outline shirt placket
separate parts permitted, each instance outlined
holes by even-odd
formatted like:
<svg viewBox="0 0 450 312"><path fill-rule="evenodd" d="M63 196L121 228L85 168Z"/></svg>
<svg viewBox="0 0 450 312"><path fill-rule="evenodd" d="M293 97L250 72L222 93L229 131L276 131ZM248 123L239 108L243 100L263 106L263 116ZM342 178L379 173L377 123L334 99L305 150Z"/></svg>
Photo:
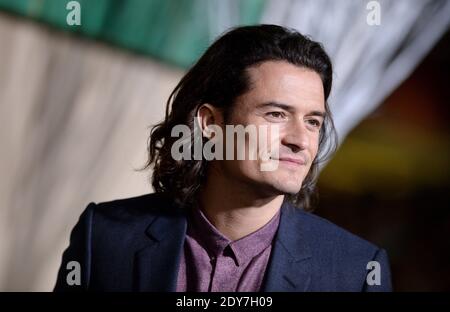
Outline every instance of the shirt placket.
<svg viewBox="0 0 450 312"><path fill-rule="evenodd" d="M211 258L213 268L210 289L211 292L217 292L221 291L226 292L232 292L236 291L237 279L236 281L238 267L235 266L234 259L228 256L224 256L222 251L218 256L212 257Z"/></svg>

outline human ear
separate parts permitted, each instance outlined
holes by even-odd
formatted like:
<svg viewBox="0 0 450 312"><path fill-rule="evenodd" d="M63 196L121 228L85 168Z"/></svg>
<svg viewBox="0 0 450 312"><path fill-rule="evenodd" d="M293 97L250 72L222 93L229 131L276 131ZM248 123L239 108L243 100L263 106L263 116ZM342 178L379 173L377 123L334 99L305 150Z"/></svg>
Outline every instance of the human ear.
<svg viewBox="0 0 450 312"><path fill-rule="evenodd" d="M201 130L204 137L211 138L212 134L211 125L217 125L221 126L223 124L223 120L222 113L220 109L208 103L203 103L198 109L196 114L198 125Z"/></svg>

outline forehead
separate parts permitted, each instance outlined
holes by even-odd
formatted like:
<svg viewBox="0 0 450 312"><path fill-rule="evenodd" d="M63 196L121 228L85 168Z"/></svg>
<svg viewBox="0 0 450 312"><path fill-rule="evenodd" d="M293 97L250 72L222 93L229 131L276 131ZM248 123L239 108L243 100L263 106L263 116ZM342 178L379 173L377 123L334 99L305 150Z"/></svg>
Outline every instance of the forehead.
<svg viewBox="0 0 450 312"><path fill-rule="evenodd" d="M263 102L274 101L286 104L298 109L319 110L324 110L324 93L322 81L320 77L316 72L309 69L297 66L284 61L267 61L252 67L247 70L250 81L250 89L243 96L247 105L253 106Z"/></svg>

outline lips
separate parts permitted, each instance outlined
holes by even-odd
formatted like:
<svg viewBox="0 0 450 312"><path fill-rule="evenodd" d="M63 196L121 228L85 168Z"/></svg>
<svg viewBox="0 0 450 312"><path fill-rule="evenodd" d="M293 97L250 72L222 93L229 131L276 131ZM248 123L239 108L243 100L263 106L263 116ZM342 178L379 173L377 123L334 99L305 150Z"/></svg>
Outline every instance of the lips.
<svg viewBox="0 0 450 312"><path fill-rule="evenodd" d="M290 163L298 165L306 165L306 161L302 158L283 157L282 157L279 157L278 160L284 162Z"/></svg>

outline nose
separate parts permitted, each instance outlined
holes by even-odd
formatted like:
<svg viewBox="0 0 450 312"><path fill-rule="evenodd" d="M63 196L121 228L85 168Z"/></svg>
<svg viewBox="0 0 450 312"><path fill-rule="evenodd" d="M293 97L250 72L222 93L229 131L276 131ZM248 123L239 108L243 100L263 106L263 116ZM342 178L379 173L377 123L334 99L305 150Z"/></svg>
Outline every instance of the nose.
<svg viewBox="0 0 450 312"><path fill-rule="evenodd" d="M291 149L292 152L295 153L307 149L309 146L309 138L307 130L304 122L297 120L293 121L287 126L286 131L282 138L281 143Z"/></svg>

